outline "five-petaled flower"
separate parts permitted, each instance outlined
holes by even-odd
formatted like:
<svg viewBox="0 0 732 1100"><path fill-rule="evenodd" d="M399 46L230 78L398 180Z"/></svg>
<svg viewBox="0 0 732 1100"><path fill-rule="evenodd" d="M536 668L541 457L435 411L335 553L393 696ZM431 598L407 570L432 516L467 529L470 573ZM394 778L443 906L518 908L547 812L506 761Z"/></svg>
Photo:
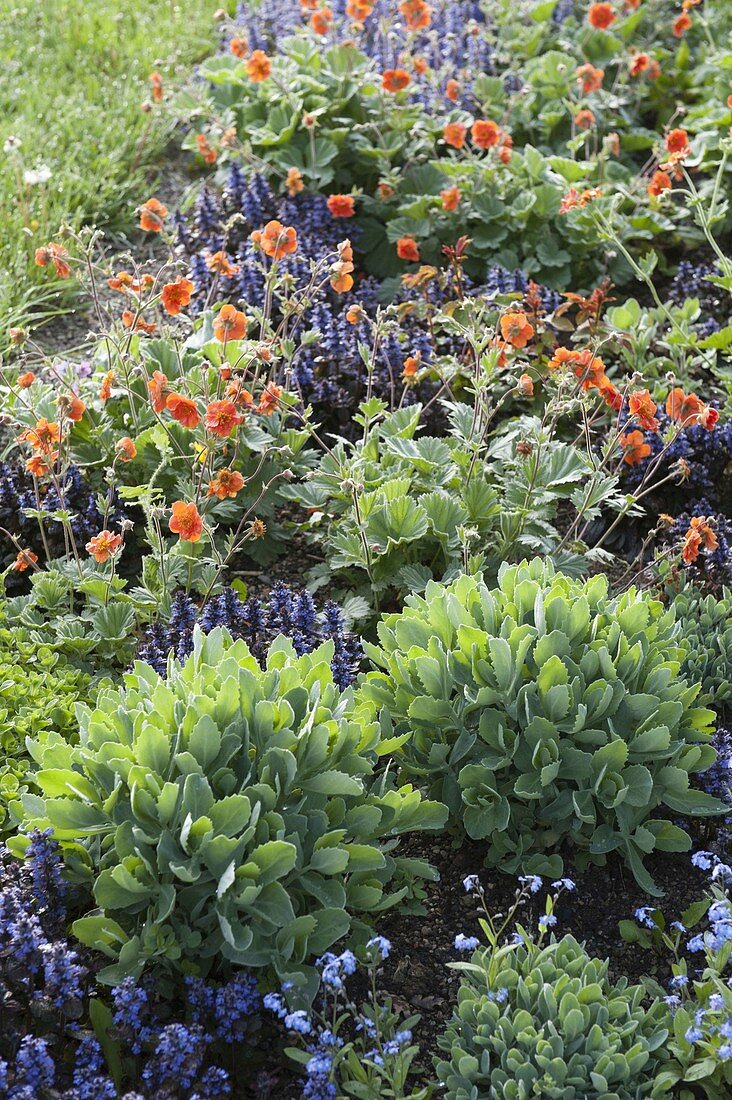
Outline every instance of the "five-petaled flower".
<svg viewBox="0 0 732 1100"><path fill-rule="evenodd" d="M247 75L250 81L255 83L265 81L269 76L272 69L272 62L265 52L260 49L255 49L246 62L246 69Z"/></svg>
<svg viewBox="0 0 732 1100"><path fill-rule="evenodd" d="M385 70L382 75L382 87L385 91L393 93L399 92L407 87L411 81L409 73L400 68Z"/></svg>
<svg viewBox="0 0 732 1100"><path fill-rule="evenodd" d="M221 400L210 403L206 408L205 425L207 431L221 438L227 438L233 429L243 421L243 415L231 400Z"/></svg>
<svg viewBox="0 0 732 1100"><path fill-rule="evenodd" d="M14 572L24 572L30 567L36 564L38 560L38 556L30 549L26 548L20 550L17 554L11 568Z"/></svg>
<svg viewBox="0 0 732 1100"><path fill-rule="evenodd" d="M636 429L619 436L619 444L623 451L623 461L629 465L636 465L651 455L651 446L645 441L643 433L640 430Z"/></svg>
<svg viewBox="0 0 732 1100"><path fill-rule="evenodd" d="M166 206L155 197L154 197L141 204L139 209L140 219L140 228L147 232L161 233L168 211Z"/></svg>
<svg viewBox="0 0 732 1100"><path fill-rule="evenodd" d="M86 550L99 564L103 564L112 556L118 552L122 544L122 536L105 529L89 540L86 545Z"/></svg>
<svg viewBox="0 0 732 1100"><path fill-rule="evenodd" d="M265 225L264 230L255 230L250 236L253 242L260 247L265 254L274 259L279 259L297 250L297 233L295 228L291 226L287 227L277 220L272 220Z"/></svg>
<svg viewBox="0 0 732 1100"><path fill-rule="evenodd" d="M644 431L654 431L658 429L659 422L655 415L657 411L657 406L647 389L642 389L631 393L628 401L630 414Z"/></svg>
<svg viewBox="0 0 732 1100"><path fill-rule="evenodd" d="M503 339L516 348L524 348L534 334L534 329L528 320L527 315L522 311L515 311L503 315L500 320L500 328Z"/></svg>
<svg viewBox="0 0 732 1100"><path fill-rule="evenodd" d="M175 392L169 394L166 399L166 407L176 421L188 429L195 429L200 421L200 414L196 402L187 396Z"/></svg>
<svg viewBox="0 0 732 1100"><path fill-rule="evenodd" d="M198 511L196 504L177 500L172 506L172 513L169 523L169 528L172 533L178 534L181 541L196 542L200 540L203 530L203 521Z"/></svg>
<svg viewBox="0 0 732 1100"><path fill-rule="evenodd" d="M195 286L191 279L180 277L173 282L164 285L161 294L161 300L163 307L167 313L173 316L178 315L182 309L189 305Z"/></svg>
<svg viewBox="0 0 732 1100"><path fill-rule="evenodd" d="M682 550L682 559L687 564L691 564L696 561L702 548L711 551L718 549L719 544L717 536L710 525L708 517L701 516L692 518L688 529L685 535Z"/></svg>
<svg viewBox="0 0 732 1100"><path fill-rule="evenodd" d="M67 278L70 274L71 269L68 260L68 253L65 246L52 242L35 250L35 265L42 267L52 264L55 270L56 275L60 278Z"/></svg>
<svg viewBox="0 0 732 1100"><path fill-rule="evenodd" d="M419 248L415 239L409 236L399 238L396 245L398 257L403 260L411 262L419 262L420 258Z"/></svg>
<svg viewBox="0 0 732 1100"><path fill-rule="evenodd" d="M604 2L600 2L591 4L588 13L588 21L593 28L605 30L609 28L616 20L617 16L610 3Z"/></svg>
<svg viewBox="0 0 732 1100"><path fill-rule="evenodd" d="M223 468L217 472L215 476L211 478L207 492L207 496L215 496L222 500L226 498L234 498L242 488L245 482L242 474L229 468Z"/></svg>
<svg viewBox="0 0 732 1100"><path fill-rule="evenodd" d="M332 217L337 218L349 218L354 216L355 210L355 201L353 195L339 194L331 194L327 200L327 207Z"/></svg>
<svg viewBox="0 0 732 1100"><path fill-rule="evenodd" d="M229 341L242 339L246 334L248 322L244 313L238 310L232 304L225 304L220 310L214 322L214 334L217 340L223 343Z"/></svg>

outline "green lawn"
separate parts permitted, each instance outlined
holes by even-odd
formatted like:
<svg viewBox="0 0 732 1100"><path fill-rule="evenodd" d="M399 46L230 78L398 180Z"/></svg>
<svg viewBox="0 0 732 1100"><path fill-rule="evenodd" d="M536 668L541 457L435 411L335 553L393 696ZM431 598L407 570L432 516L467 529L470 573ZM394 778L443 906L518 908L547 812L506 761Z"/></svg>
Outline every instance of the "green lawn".
<svg viewBox="0 0 732 1100"><path fill-rule="evenodd" d="M151 95L147 78L154 69L160 71L167 84L215 46L217 30L212 17L221 0L188 0L175 4L157 0L41 0L0 0L0 332L4 338L10 325L26 322L29 312L49 307L49 276L33 264L34 249L51 238L64 221L76 227L93 222L112 231L128 228L135 205L145 199L151 165L157 160L170 134L159 110L144 114L140 104Z"/></svg>

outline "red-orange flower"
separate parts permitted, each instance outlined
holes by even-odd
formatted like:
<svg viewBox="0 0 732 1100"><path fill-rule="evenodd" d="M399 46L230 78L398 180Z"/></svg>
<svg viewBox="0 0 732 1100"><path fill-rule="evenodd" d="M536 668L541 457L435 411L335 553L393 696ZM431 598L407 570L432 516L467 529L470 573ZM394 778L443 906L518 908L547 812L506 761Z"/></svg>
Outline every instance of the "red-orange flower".
<svg viewBox="0 0 732 1100"><path fill-rule="evenodd" d="M500 320L500 327L503 338L515 348L524 348L534 334L534 328L529 322L526 314L522 310L505 314Z"/></svg>
<svg viewBox="0 0 732 1100"><path fill-rule="evenodd" d="M593 28L598 29L607 29L615 22L617 17L610 3L604 2L591 4L588 13L588 21Z"/></svg>
<svg viewBox="0 0 732 1100"><path fill-rule="evenodd" d="M172 504L172 515L169 521L169 528L172 533L178 534L181 541L197 542L200 538L203 530L203 522L195 503L187 503L180 500Z"/></svg>
<svg viewBox="0 0 732 1100"><path fill-rule="evenodd" d="M230 52L240 59L245 58L249 50L248 42L246 38L239 36L235 36L230 41L229 46Z"/></svg>
<svg viewBox="0 0 732 1100"><path fill-rule="evenodd" d="M152 97L155 102L160 102L163 98L163 82L160 72L154 71L148 76L148 80L151 86L151 91Z"/></svg>
<svg viewBox="0 0 732 1100"><path fill-rule="evenodd" d="M686 533L682 550L682 559L687 565L696 561L702 546L706 549L712 551L718 549L718 539L711 527L706 516L692 518L688 529Z"/></svg>
<svg viewBox="0 0 732 1100"><path fill-rule="evenodd" d="M577 128L581 130L591 129L595 124L595 114L590 110L585 108L577 112L574 117L574 121Z"/></svg>
<svg viewBox="0 0 732 1100"><path fill-rule="evenodd" d="M54 451L45 455L45 458L38 454L33 456L26 461L26 467L31 474L36 477L40 477L49 472L50 468L49 462L55 461L58 456L58 452Z"/></svg>
<svg viewBox="0 0 732 1100"><path fill-rule="evenodd" d="M651 454L651 448L649 444L645 442L642 431L634 430L626 434L622 434L619 439L620 445L624 452L623 461L629 465L637 465Z"/></svg>
<svg viewBox="0 0 732 1100"><path fill-rule="evenodd" d="M323 35L327 34L333 22L333 13L331 9L327 7L323 7L312 14L310 22L312 27L316 34Z"/></svg>
<svg viewBox="0 0 732 1100"><path fill-rule="evenodd" d="M655 416L657 406L647 389L632 392L629 397L629 411L643 430L654 431L658 429L660 423Z"/></svg>
<svg viewBox="0 0 732 1100"><path fill-rule="evenodd" d="M225 304L220 310L214 323L214 334L217 340L223 342L242 339L246 334L248 322L244 313L238 310L232 304Z"/></svg>
<svg viewBox="0 0 732 1100"><path fill-rule="evenodd" d="M423 0L404 0L399 6L399 10L404 17L406 23L409 30L413 31L429 27L431 22L431 10L428 4Z"/></svg>
<svg viewBox="0 0 732 1100"><path fill-rule="evenodd" d="M35 380L35 374L31 371L27 371L18 377L18 386L23 389L29 388Z"/></svg>
<svg viewBox="0 0 732 1100"><path fill-rule="evenodd" d="M155 332L157 327L154 322L146 323L143 318L134 314L129 310L124 310L121 316L121 321L125 328L132 328L134 324L135 331L145 332L143 333L151 334Z"/></svg>
<svg viewBox="0 0 732 1100"><path fill-rule="evenodd" d="M405 382L412 380L418 373L420 366L420 358L419 353L415 356L409 356L405 359L403 367L402 376Z"/></svg>
<svg viewBox="0 0 732 1100"><path fill-rule="evenodd" d="M105 529L90 539L86 546L87 552L100 564L104 563L112 556L118 552L122 544L122 536L111 532Z"/></svg>
<svg viewBox="0 0 732 1100"><path fill-rule="evenodd" d="M112 387L115 381L116 376L114 371L108 371L103 377L99 395L100 399L104 404L111 397L112 391Z"/></svg>
<svg viewBox="0 0 732 1100"><path fill-rule="evenodd" d="M498 145L501 139L501 129L495 121L478 119L474 122L471 128L471 138L474 144L482 149L486 149Z"/></svg>
<svg viewBox="0 0 732 1100"><path fill-rule="evenodd" d="M462 148L465 144L467 132L467 128L464 124L457 122L453 122L445 125L443 132L443 138L446 144L458 149Z"/></svg>
<svg viewBox="0 0 732 1100"><path fill-rule="evenodd" d="M267 384L260 398L256 411L267 416L271 415L277 408L282 391L280 387L271 382Z"/></svg>
<svg viewBox="0 0 732 1100"><path fill-rule="evenodd" d="M350 195L340 194L331 194L327 200L327 207L332 217L337 218L349 218L354 216L355 210L355 204L354 197Z"/></svg>
<svg viewBox="0 0 732 1100"><path fill-rule="evenodd" d="M236 426L243 421L243 416L232 401L226 400L221 400L209 403L206 410L205 425L208 431L221 438L226 438Z"/></svg>
<svg viewBox="0 0 732 1100"><path fill-rule="evenodd" d="M686 155L689 151L688 134L683 128L675 128L670 131L666 138L666 147L669 153L673 156L680 157Z"/></svg>
<svg viewBox="0 0 732 1100"><path fill-rule="evenodd" d="M210 481L207 492L208 496L215 496L222 500L227 498L234 498L244 485L244 478L240 472L231 470L230 468L225 468L220 470Z"/></svg>
<svg viewBox="0 0 732 1100"><path fill-rule="evenodd" d="M249 80L253 82L262 82L268 78L272 69L272 62L264 51L258 49L253 51L246 63L246 69Z"/></svg>
<svg viewBox="0 0 732 1100"><path fill-rule="evenodd" d="M230 278L237 274L240 270L238 265L232 264L226 252L222 250L220 250L207 256L205 261L208 269L226 278Z"/></svg>
<svg viewBox="0 0 732 1100"><path fill-rule="evenodd" d="M363 23L373 11L373 5L365 0L348 0L346 7L346 13L348 17L358 22Z"/></svg>
<svg viewBox="0 0 732 1100"><path fill-rule="evenodd" d="M460 189L456 186L441 190L440 194L443 209L447 211L453 211L457 209L459 205L461 196Z"/></svg>
<svg viewBox="0 0 732 1100"><path fill-rule="evenodd" d="M286 255L294 253L297 249L297 232L293 226L286 227L277 220L272 220L260 231L254 231L251 235L251 239L260 246L265 254L274 259L280 259Z"/></svg>
<svg viewBox="0 0 732 1100"><path fill-rule="evenodd" d="M85 403L76 395L72 393L63 393L57 399L57 404L61 415L69 420L76 422L80 421L86 409Z"/></svg>
<svg viewBox="0 0 732 1100"><path fill-rule="evenodd" d="M672 182L670 177L664 170L657 169L653 174L647 188L647 192L649 196L655 198L661 195L663 192L672 188Z"/></svg>
<svg viewBox="0 0 732 1100"><path fill-rule="evenodd" d="M154 411L158 414L165 410L167 397L170 390L170 384L168 379L164 373L156 369L147 384L153 404Z"/></svg>
<svg viewBox="0 0 732 1100"><path fill-rule="evenodd" d="M61 435L59 424L55 422L50 422L44 417L40 417L34 427L23 432L19 438L19 442L28 442L35 451L47 454L55 449L55 445L60 441Z"/></svg>
<svg viewBox="0 0 732 1100"><path fill-rule="evenodd" d="M19 551L11 567L12 571L23 572L38 561L38 556L31 550L26 548Z"/></svg>
<svg viewBox="0 0 732 1100"><path fill-rule="evenodd" d="M399 239L396 244L397 254L400 259L411 262L419 262L420 258L419 248L415 239L408 236Z"/></svg>
<svg viewBox="0 0 732 1100"><path fill-rule="evenodd" d="M146 231L157 233L161 232L168 212L167 207L156 198L153 197L141 205L139 209L140 217L140 228Z"/></svg>
<svg viewBox="0 0 732 1100"><path fill-rule="evenodd" d="M289 196L292 197L304 189L304 182L301 172L295 167L291 167L288 171L286 178L285 183Z"/></svg>
<svg viewBox="0 0 732 1100"><path fill-rule="evenodd" d="M195 401L181 394L175 393L170 393L166 400L166 407L176 421L185 427L192 430L196 428L200 421L200 414Z"/></svg>
<svg viewBox="0 0 732 1100"><path fill-rule="evenodd" d="M210 144L206 135L201 133L196 136L196 142L199 152L206 164L215 164L218 155L216 151Z"/></svg>
<svg viewBox="0 0 732 1100"><path fill-rule="evenodd" d="M667 414L672 420L677 421L684 427L694 424L701 424L708 430L712 431L719 418L719 412L704 403L695 393L687 394L680 387L676 387L668 395L665 408Z"/></svg>
<svg viewBox="0 0 732 1100"><path fill-rule="evenodd" d="M183 308L189 305L195 286L191 280L180 276L175 282L165 284L162 290L161 299L163 307L167 313L174 316L179 314Z"/></svg>
<svg viewBox="0 0 732 1100"><path fill-rule="evenodd" d="M672 34L678 38L682 37L692 24L691 18L685 10L677 16L672 25Z"/></svg>
<svg viewBox="0 0 732 1100"><path fill-rule="evenodd" d="M120 438L117 442L115 449L117 458L122 462L128 462L133 460L137 454L137 449L132 439L126 436Z"/></svg>
<svg viewBox="0 0 732 1100"><path fill-rule="evenodd" d="M35 250L35 262L37 266L44 267L51 263L53 264L56 274L60 278L67 278L70 274L70 267L67 261L68 253L64 246L52 242Z"/></svg>
<svg viewBox="0 0 732 1100"><path fill-rule="evenodd" d="M600 89L602 87L604 76L604 70L596 67L589 63L585 63L577 68L576 75L578 81L584 94L589 94Z"/></svg>
<svg viewBox="0 0 732 1100"><path fill-rule="evenodd" d="M382 75L382 88L386 91L394 93L401 91L408 86L411 81L410 74L403 69L398 68L385 70Z"/></svg>
<svg viewBox="0 0 732 1100"><path fill-rule="evenodd" d="M450 79L446 82L445 91L446 98L455 103L459 98L461 91L461 86L457 80L453 79Z"/></svg>

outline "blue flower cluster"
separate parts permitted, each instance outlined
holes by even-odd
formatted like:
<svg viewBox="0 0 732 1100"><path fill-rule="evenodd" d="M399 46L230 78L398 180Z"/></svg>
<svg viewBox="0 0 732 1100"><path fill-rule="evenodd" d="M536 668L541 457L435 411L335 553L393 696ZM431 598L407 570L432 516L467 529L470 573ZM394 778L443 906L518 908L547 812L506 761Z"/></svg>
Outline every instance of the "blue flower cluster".
<svg viewBox="0 0 732 1100"><path fill-rule="evenodd" d="M682 306L687 299L694 298L699 300L701 315L694 327L698 335L702 339L717 331L727 322L729 314L729 297L723 289L708 281L708 276L719 276L720 272L717 264L707 262L695 263L689 260L681 260L669 291L669 297L675 305Z"/></svg>
<svg viewBox="0 0 732 1100"><path fill-rule="evenodd" d="M165 674L168 656L171 651L181 660L191 652L194 625L198 624L205 632L222 625L236 638L243 638L254 656L262 663L272 640L280 634L291 638L297 654L310 652L327 639L334 641L334 655L331 665L335 681L343 689L355 680L362 657L362 646L358 637L346 629L343 611L331 600L319 611L310 593L305 590L295 591L279 581L273 586L267 603L253 597L243 602L232 588L225 588L221 594L211 599L202 612L190 597L181 592L173 598L170 619L167 626L159 621L149 629L140 647L139 657L152 665L161 676Z"/></svg>

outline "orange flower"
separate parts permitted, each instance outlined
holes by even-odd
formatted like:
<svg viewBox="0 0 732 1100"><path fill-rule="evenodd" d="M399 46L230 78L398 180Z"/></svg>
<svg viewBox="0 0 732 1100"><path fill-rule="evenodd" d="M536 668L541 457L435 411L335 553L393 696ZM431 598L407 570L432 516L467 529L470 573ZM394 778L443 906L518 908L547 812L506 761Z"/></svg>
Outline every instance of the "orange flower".
<svg viewBox="0 0 732 1100"><path fill-rule="evenodd" d="M645 442L642 431L634 430L626 434L622 434L619 439L619 443L624 452L623 461L629 465L637 465L651 454L651 448L649 444Z"/></svg>
<svg viewBox="0 0 732 1100"><path fill-rule="evenodd" d="M224 468L219 471L211 480L208 487L207 496L216 496L220 499L233 498L237 495L244 485L244 477L238 471L234 471L229 468Z"/></svg>
<svg viewBox="0 0 732 1100"><path fill-rule="evenodd" d="M122 536L111 532L105 529L92 538L86 545L86 550L98 563L103 564L112 556L118 552L122 543Z"/></svg>
<svg viewBox="0 0 732 1100"><path fill-rule="evenodd" d="M114 371L108 371L103 377L99 395L101 401L104 403L111 397L112 389L116 376Z"/></svg>
<svg viewBox="0 0 732 1100"><path fill-rule="evenodd" d="M257 49L252 52L246 63L246 69L248 77L251 82L262 82L268 78L272 69L272 62L264 51Z"/></svg>
<svg viewBox="0 0 732 1100"><path fill-rule="evenodd" d="M294 227L286 227L276 220L271 220L262 231L256 231L250 235L252 240L261 247L265 254L274 259L280 259L286 255L294 253L297 249L297 233Z"/></svg>
<svg viewBox="0 0 732 1100"><path fill-rule="evenodd" d="M418 372L420 365L420 358L419 353L415 356L410 356L405 359L402 374L403 380L406 382L414 379Z"/></svg>
<svg viewBox="0 0 732 1100"><path fill-rule="evenodd" d="M154 71L148 76L148 80L151 86L151 91L152 97L155 102L161 102L163 98L163 82L160 72Z"/></svg>
<svg viewBox="0 0 732 1100"><path fill-rule="evenodd" d="M195 286L193 282L186 278L180 277L174 282L165 284L162 290L161 299L163 307L168 314L174 316L179 314L183 308L189 305Z"/></svg>
<svg viewBox="0 0 732 1100"><path fill-rule="evenodd" d="M471 137L474 144L482 149L486 149L498 145L501 138L501 130L497 123L492 120L476 120L471 127Z"/></svg>
<svg viewBox="0 0 732 1100"><path fill-rule="evenodd" d="M197 542L200 538L203 530L203 522L195 503L187 503L180 500L172 504L172 515L169 521L169 528L172 533L178 534L181 541Z"/></svg>
<svg viewBox="0 0 732 1100"><path fill-rule="evenodd" d="M349 218L354 216L355 210L354 196L341 194L331 194L327 200L327 207L332 217L337 218Z"/></svg>
<svg viewBox="0 0 732 1100"><path fill-rule="evenodd" d="M429 27L431 22L431 10L428 4L423 0L404 0L399 6L399 10L403 16L409 30L413 31Z"/></svg>
<svg viewBox="0 0 732 1100"><path fill-rule="evenodd" d="M61 437L60 427L57 423L48 421L45 417L41 417L34 427L23 432L19 438L19 442L28 441L35 451L48 454L54 450L55 444L59 442Z"/></svg>
<svg viewBox="0 0 732 1100"><path fill-rule="evenodd" d="M605 403L616 411L620 411L623 403L623 396L620 390L611 383L603 374L598 380L597 387Z"/></svg>
<svg viewBox="0 0 732 1100"><path fill-rule="evenodd" d="M672 420L677 421L684 427L694 424L701 424L708 430L713 430L719 418L719 412L704 403L695 393L687 394L679 387L675 387L668 395L665 408L667 414Z"/></svg>
<svg viewBox="0 0 732 1100"><path fill-rule="evenodd" d="M167 396L170 390L170 385L169 381L163 372L155 370L152 377L147 384L153 404L154 411L159 414L165 410Z"/></svg>
<svg viewBox="0 0 732 1100"><path fill-rule="evenodd" d="M453 186L440 192L443 209L447 211L453 211L457 209L460 203L461 193L457 186Z"/></svg>
<svg viewBox="0 0 732 1100"><path fill-rule="evenodd" d="M528 321L526 314L520 311L506 313L500 320L500 327L503 338L515 348L524 348L534 334L534 328Z"/></svg>
<svg viewBox="0 0 732 1100"><path fill-rule="evenodd" d="M501 145L498 152L499 158L503 164L509 164L512 154L513 140L509 134L503 133L501 139Z"/></svg>
<svg viewBox="0 0 732 1100"><path fill-rule="evenodd" d="M345 293L352 289L354 283L353 276L348 272L344 270L336 270L330 280L330 284L333 290L337 293Z"/></svg>
<svg viewBox="0 0 732 1100"><path fill-rule="evenodd" d="M632 78L638 76L650 69L652 60L650 55L645 52L639 52L631 57L630 68L629 72Z"/></svg>
<svg viewBox="0 0 732 1100"><path fill-rule="evenodd" d="M217 152L210 144L205 134L197 134L196 141L199 152L206 164L212 164L216 162L217 158Z"/></svg>
<svg viewBox="0 0 732 1100"><path fill-rule="evenodd" d="M37 266L44 267L51 263L53 264L56 274L60 278L67 278L70 274L70 267L67 261L68 252L64 246L54 243L49 244L35 250L35 262Z"/></svg>
<svg viewBox="0 0 732 1100"><path fill-rule="evenodd" d="M636 420L642 429L648 431L654 431L658 429L659 423L655 416L657 406L647 389L631 392L629 399L629 407L630 413Z"/></svg>
<svg viewBox="0 0 732 1100"><path fill-rule="evenodd" d="M26 467L31 474L36 477L40 477L49 472L50 466L41 455L35 455L26 461ZM50 461L55 461L58 456L58 452L54 451L45 456Z"/></svg>
<svg viewBox="0 0 732 1100"><path fill-rule="evenodd" d="M23 572L38 561L38 556L31 550L26 548L19 551L11 567L12 571Z"/></svg>
<svg viewBox="0 0 732 1100"><path fill-rule="evenodd" d="M687 565L696 561L702 546L711 552L719 548L718 538L710 525L706 516L692 518L686 534L682 550L682 558Z"/></svg>
<svg viewBox="0 0 732 1100"><path fill-rule="evenodd" d="M688 134L684 129L677 128L670 131L666 138L666 147L670 155L681 157L689 153Z"/></svg>
<svg viewBox="0 0 732 1100"><path fill-rule="evenodd" d="M153 197L141 205L139 209L140 217L140 228L148 232L161 233L164 222L168 212L167 207L158 200L157 198Z"/></svg>
<svg viewBox="0 0 732 1100"><path fill-rule="evenodd" d="M188 429L195 429L200 421L200 415L195 401L181 394L175 393L171 393L167 396L166 403L166 407L176 421Z"/></svg>
<svg viewBox="0 0 732 1100"><path fill-rule="evenodd" d="M361 305L350 306L346 313L346 319L348 323L355 325L366 319L367 316Z"/></svg>
<svg viewBox="0 0 732 1100"><path fill-rule="evenodd" d="M240 59L245 58L249 50L248 42L246 38L238 36L231 38L229 45L230 52Z"/></svg>
<svg viewBox="0 0 732 1100"><path fill-rule="evenodd" d="M310 21L312 27L316 34L321 35L327 34L333 22L333 13L331 9L327 7L323 7L312 14Z"/></svg>
<svg viewBox="0 0 732 1100"><path fill-rule="evenodd" d="M227 399L210 403L207 407L206 411L205 426L208 431L221 438L225 438L229 436L234 428L244 420L243 416L237 409L235 404Z"/></svg>
<svg viewBox="0 0 732 1100"><path fill-rule="evenodd" d="M276 410L282 391L280 387L271 382L267 385L261 396L256 411L261 414L269 416Z"/></svg>
<svg viewBox="0 0 732 1100"><path fill-rule="evenodd" d="M285 183L290 197L293 197L304 189L304 182L301 172L295 167L291 167L288 171Z"/></svg>
<svg viewBox="0 0 732 1100"><path fill-rule="evenodd" d="M657 169L653 174L647 188L647 192L649 196L655 198L661 195L663 192L672 188L672 182L670 177L664 170Z"/></svg>
<svg viewBox="0 0 732 1100"><path fill-rule="evenodd" d="M461 86L457 80L453 79L449 79L446 84L445 91L446 98L455 103L459 98L461 91Z"/></svg>
<svg viewBox="0 0 732 1100"><path fill-rule="evenodd" d="M615 22L617 17L610 3L604 2L592 4L588 12L588 20L591 26L596 29L608 29Z"/></svg>
<svg viewBox="0 0 732 1100"><path fill-rule="evenodd" d="M129 310L124 310L121 316L121 320L124 327L129 329L134 325L135 331L145 332L143 333L151 334L155 332L157 327L155 323L146 323L142 317L137 317Z"/></svg>
<svg viewBox="0 0 732 1100"><path fill-rule="evenodd" d="M576 75L578 81L584 94L589 94L600 89L602 87L604 76L604 70L596 67L589 63L585 63L577 68Z"/></svg>
<svg viewBox="0 0 732 1100"><path fill-rule="evenodd" d="M410 74L403 69L398 68L385 70L382 75L382 88L386 91L394 93L398 92L406 88L409 84L411 80Z"/></svg>
<svg viewBox="0 0 732 1100"><path fill-rule="evenodd" d="M80 421L86 409L85 403L79 397L72 393L58 395L57 402L61 415L74 422Z"/></svg>
<svg viewBox="0 0 732 1100"><path fill-rule="evenodd" d="M358 22L363 23L373 11L373 5L365 0L348 0L346 7L346 13L348 17Z"/></svg>
<svg viewBox="0 0 732 1100"><path fill-rule="evenodd" d="M692 24L692 20L686 11L683 11L674 21L672 27L672 34L678 38L682 37Z"/></svg>
<svg viewBox="0 0 732 1100"><path fill-rule="evenodd" d="M221 250L207 256L205 261L208 269L226 278L231 278L239 272L239 266L232 264L226 252Z"/></svg>
<svg viewBox="0 0 732 1100"><path fill-rule="evenodd" d="M591 129L595 124L595 115L590 109L582 109L575 114L574 119L576 127L581 130Z"/></svg>
<svg viewBox="0 0 732 1100"><path fill-rule="evenodd" d="M719 412L715 409L708 405L704 405L699 415L699 422L705 429L709 431L713 430L719 419Z"/></svg>
<svg viewBox="0 0 732 1100"><path fill-rule="evenodd" d="M35 375L32 371L28 371L19 376L18 381L18 386L23 389L29 388L35 380Z"/></svg>
<svg viewBox="0 0 732 1100"><path fill-rule="evenodd" d="M241 406L245 408L253 408L253 396L246 388L241 380L237 379L230 382L226 389L226 396L232 400L237 406Z"/></svg>
<svg viewBox="0 0 732 1100"><path fill-rule="evenodd" d="M445 125L443 132L443 138L446 144L458 149L462 148L465 143L467 132L467 128L464 124L457 122L453 122Z"/></svg>
<svg viewBox="0 0 732 1100"><path fill-rule="evenodd" d="M522 396L530 397L534 395L534 385L532 377L527 373L522 373L520 377L516 388L519 394Z"/></svg>
<svg viewBox="0 0 732 1100"><path fill-rule="evenodd" d="M394 190L390 185L382 181L377 186L377 194L381 200L385 201L392 197Z"/></svg>
<svg viewBox="0 0 732 1100"><path fill-rule="evenodd" d="M117 458L122 462L130 462L137 456L137 449L134 443L130 437L123 437L118 440L115 450Z"/></svg>
<svg viewBox="0 0 732 1100"><path fill-rule="evenodd" d="M220 310L214 323L214 332L216 339L223 343L232 340L242 339L246 334L248 322L244 313L237 310L232 304L225 304Z"/></svg>
<svg viewBox="0 0 732 1100"><path fill-rule="evenodd" d="M407 236L399 239L396 243L396 248L398 257L403 260L413 262L419 262L420 258L419 248L415 239L411 237Z"/></svg>

